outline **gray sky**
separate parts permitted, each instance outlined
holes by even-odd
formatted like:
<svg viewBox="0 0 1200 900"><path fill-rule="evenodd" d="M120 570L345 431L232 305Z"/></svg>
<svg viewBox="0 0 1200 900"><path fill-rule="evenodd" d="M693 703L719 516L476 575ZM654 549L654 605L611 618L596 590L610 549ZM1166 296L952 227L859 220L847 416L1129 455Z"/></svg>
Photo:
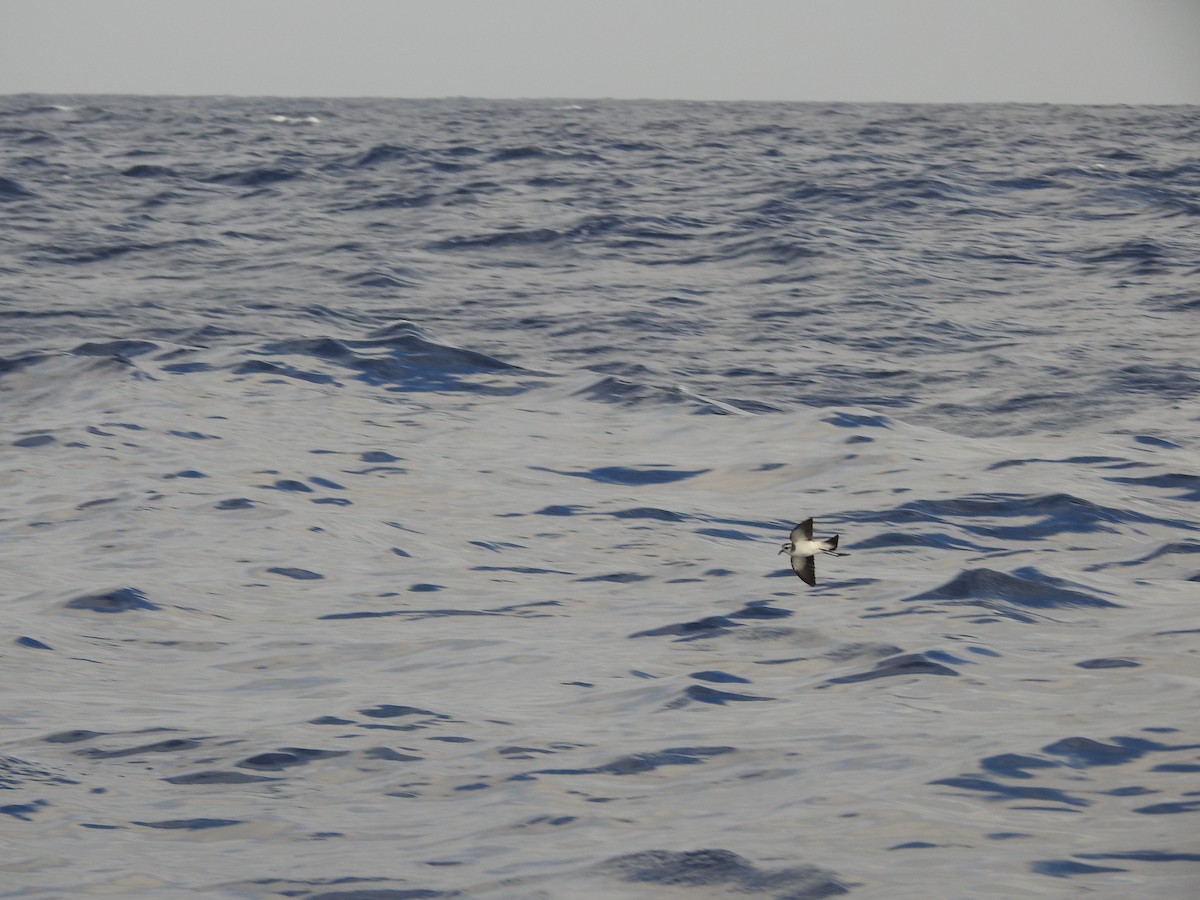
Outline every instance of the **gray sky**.
<svg viewBox="0 0 1200 900"><path fill-rule="evenodd" d="M0 94L27 92L313 96L630 98L944 102L1200 103L1200 0L0 0Z"/></svg>

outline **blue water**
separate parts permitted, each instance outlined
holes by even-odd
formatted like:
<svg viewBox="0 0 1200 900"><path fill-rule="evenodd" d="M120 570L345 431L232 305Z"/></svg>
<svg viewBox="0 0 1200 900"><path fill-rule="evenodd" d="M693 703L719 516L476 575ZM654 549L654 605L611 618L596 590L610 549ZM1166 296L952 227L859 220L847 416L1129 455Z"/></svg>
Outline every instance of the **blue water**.
<svg viewBox="0 0 1200 900"><path fill-rule="evenodd" d="M1200 111L1194 108L427 101L12 96L0 98L0 724L0 897L485 898L1193 896L1200 879L1200 733L1195 694L1200 626ZM810 516L851 555L818 559L816 588L801 583L776 553L795 522Z"/></svg>

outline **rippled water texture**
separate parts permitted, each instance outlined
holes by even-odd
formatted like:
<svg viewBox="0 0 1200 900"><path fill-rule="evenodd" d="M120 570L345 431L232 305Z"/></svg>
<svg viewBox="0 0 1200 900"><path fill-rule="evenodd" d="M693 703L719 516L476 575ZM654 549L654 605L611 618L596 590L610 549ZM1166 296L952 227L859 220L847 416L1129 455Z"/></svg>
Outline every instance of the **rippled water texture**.
<svg viewBox="0 0 1200 900"><path fill-rule="evenodd" d="M0 122L0 897L439 898L1192 897L1200 877L1200 723L1196 718L1200 585L1200 289L1200 112L1193 108L951 107L2 97ZM817 559L817 587L802 584L777 554L794 523L810 516L851 555Z"/></svg>

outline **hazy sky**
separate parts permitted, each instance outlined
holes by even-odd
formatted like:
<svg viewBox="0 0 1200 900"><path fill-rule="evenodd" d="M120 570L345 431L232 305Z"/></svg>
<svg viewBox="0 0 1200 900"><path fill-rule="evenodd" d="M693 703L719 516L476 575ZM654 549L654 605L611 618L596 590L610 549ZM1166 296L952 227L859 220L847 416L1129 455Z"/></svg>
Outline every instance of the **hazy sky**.
<svg viewBox="0 0 1200 900"><path fill-rule="evenodd" d="M0 0L0 94L27 92L315 96L627 98L958 102L1007 101L1087 103L1200 103L1200 0Z"/></svg>

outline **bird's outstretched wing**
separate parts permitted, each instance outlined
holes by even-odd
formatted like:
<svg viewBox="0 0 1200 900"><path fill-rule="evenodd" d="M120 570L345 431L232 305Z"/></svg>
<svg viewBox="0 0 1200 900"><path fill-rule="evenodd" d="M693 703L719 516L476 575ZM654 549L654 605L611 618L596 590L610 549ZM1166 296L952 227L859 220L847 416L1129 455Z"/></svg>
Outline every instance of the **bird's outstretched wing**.
<svg viewBox="0 0 1200 900"><path fill-rule="evenodd" d="M796 575L803 581L810 586L816 586L815 557L811 556L800 558L792 557L791 562L792 568Z"/></svg>
<svg viewBox="0 0 1200 900"><path fill-rule="evenodd" d="M802 536L805 541L811 541L813 536L813 519L809 518L795 526L792 530L790 536L790 540L795 544Z"/></svg>

